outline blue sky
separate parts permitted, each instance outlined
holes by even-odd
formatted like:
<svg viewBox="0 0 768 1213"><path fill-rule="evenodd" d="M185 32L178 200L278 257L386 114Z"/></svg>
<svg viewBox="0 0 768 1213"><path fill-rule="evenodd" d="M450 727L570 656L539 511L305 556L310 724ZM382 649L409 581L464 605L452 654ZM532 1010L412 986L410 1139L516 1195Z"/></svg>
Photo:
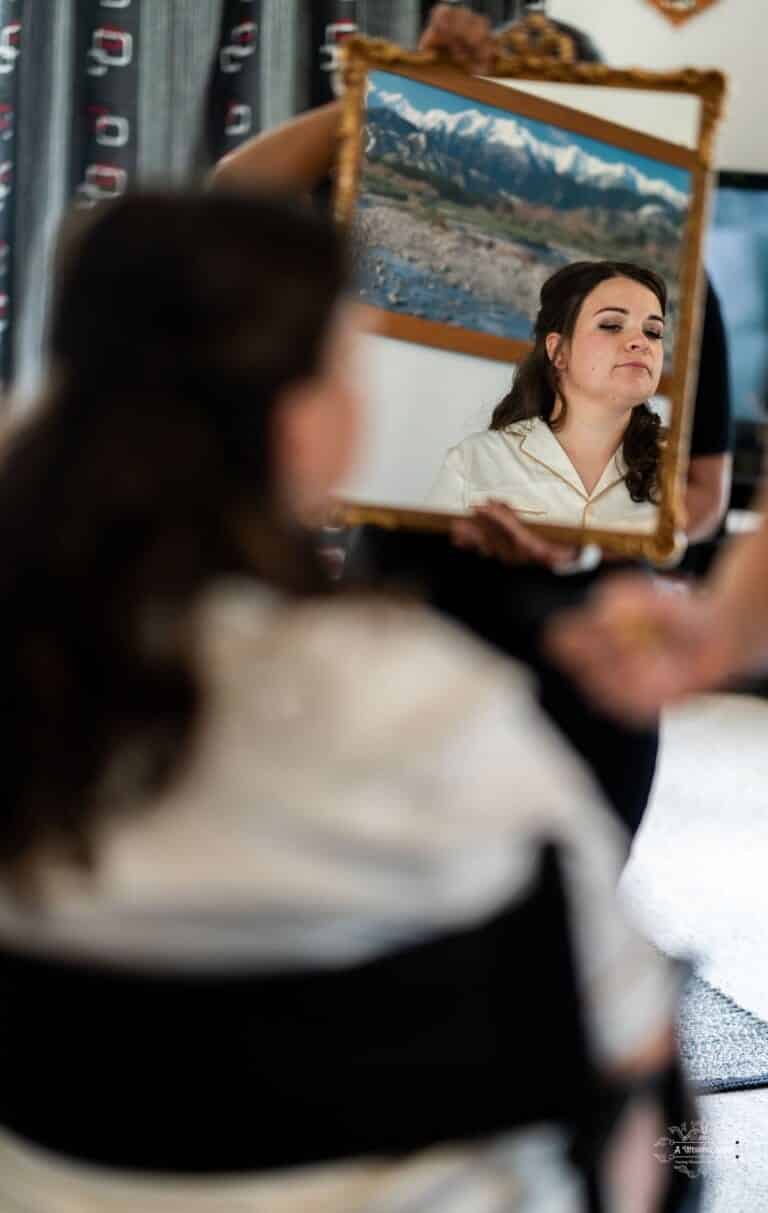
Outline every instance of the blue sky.
<svg viewBox="0 0 768 1213"><path fill-rule="evenodd" d="M565 132L546 123L512 114L505 110L391 73L376 71L370 74L377 87L385 91L398 92L414 107L422 111L438 108L451 115L472 108L489 115L505 118L513 118L539 140L560 145L574 143L588 153L599 157L607 162L629 164L650 177L662 180L686 194L691 190L690 174L687 170L569 131Z"/></svg>

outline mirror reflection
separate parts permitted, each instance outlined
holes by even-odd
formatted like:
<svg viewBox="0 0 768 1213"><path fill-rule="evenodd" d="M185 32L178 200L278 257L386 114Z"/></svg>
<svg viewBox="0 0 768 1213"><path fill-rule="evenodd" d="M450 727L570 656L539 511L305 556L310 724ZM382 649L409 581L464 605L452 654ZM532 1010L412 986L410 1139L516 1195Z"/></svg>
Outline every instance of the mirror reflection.
<svg viewBox="0 0 768 1213"><path fill-rule="evenodd" d="M504 501L525 520L584 527L653 531L659 497L659 460L664 434L659 415L648 406L648 398L656 392L662 371L667 294L663 279L652 271L629 263L575 262L557 271L544 284L534 330L534 347L519 366L509 390L493 411L489 429L469 436L449 451L426 501L430 505L460 513L489 500Z"/></svg>
<svg viewBox="0 0 768 1213"><path fill-rule="evenodd" d="M701 101L698 96L685 93L656 92L640 88L626 88L516 79L494 78L494 84L530 94L631 129L648 133L666 141L691 149L697 148L700 130Z"/></svg>
<svg viewBox="0 0 768 1213"><path fill-rule="evenodd" d="M681 327L695 291L683 300L683 284L695 281L704 191L698 154L702 111L700 96L641 89L466 77L441 67L417 69L373 63L363 84L359 178L352 213L357 235L359 295L374 319L375 343L398 338L399 377L392 374L386 351L378 350L369 450L343 496L355 501L463 514L488 501L501 501L530 523L656 535L663 497L662 454L680 427L687 364L693 351L690 319ZM430 361L439 356L445 384L445 352L434 356L429 347L453 353L456 373L450 383L470 385L462 401L450 391L435 402L430 389ZM427 347L408 356L401 341ZM675 460L686 458L675 436Z"/></svg>
<svg viewBox="0 0 768 1213"><path fill-rule="evenodd" d="M528 343L542 285L554 271L575 260L619 259L651 266L665 277L672 315L676 312L684 235L694 186L689 153L597 116L589 99L603 90L576 88L581 108L472 79L457 93L455 72L445 87L377 69L367 76L364 142L356 214L360 245L360 294L366 303L395 315ZM674 343L671 316L667 333L667 370L671 368ZM471 337L455 335L457 346L475 352ZM633 92L629 114L644 105Z"/></svg>

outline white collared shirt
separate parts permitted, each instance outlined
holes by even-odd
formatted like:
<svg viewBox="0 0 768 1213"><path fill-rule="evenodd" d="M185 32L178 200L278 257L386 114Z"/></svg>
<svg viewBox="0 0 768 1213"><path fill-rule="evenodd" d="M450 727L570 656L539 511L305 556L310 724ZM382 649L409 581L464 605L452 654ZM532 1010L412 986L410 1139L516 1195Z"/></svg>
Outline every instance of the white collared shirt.
<svg viewBox="0 0 768 1213"><path fill-rule="evenodd" d="M473 434L448 451L437 479L427 499L429 505L463 513L490 499L502 500L520 514L523 521L555 523L568 526L650 531L655 529L657 508L650 502L636 503L630 498L625 481L627 468L620 450L611 458L592 492L588 493L575 467L547 423L541 417L514 422L503 430L489 430Z"/></svg>

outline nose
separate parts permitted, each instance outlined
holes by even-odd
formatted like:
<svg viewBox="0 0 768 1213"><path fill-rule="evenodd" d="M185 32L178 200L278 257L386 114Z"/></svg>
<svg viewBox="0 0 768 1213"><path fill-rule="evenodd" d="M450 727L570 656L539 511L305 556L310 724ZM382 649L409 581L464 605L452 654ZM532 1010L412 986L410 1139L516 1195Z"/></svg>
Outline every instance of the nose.
<svg viewBox="0 0 768 1213"><path fill-rule="evenodd" d="M650 343L645 333L641 330L637 330L627 335L627 345L630 350L646 350L650 349Z"/></svg>

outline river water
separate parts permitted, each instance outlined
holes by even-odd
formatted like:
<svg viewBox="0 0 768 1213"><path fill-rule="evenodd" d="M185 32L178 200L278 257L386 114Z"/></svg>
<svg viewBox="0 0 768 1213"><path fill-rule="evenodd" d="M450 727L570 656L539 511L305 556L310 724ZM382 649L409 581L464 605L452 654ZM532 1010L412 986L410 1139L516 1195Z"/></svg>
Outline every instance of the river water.
<svg viewBox="0 0 768 1213"><path fill-rule="evenodd" d="M481 331L508 338L530 340L532 323L529 316L497 302L481 299L460 285L446 282L443 275L399 256L386 246L367 246L358 264L359 294L362 302L394 312Z"/></svg>

